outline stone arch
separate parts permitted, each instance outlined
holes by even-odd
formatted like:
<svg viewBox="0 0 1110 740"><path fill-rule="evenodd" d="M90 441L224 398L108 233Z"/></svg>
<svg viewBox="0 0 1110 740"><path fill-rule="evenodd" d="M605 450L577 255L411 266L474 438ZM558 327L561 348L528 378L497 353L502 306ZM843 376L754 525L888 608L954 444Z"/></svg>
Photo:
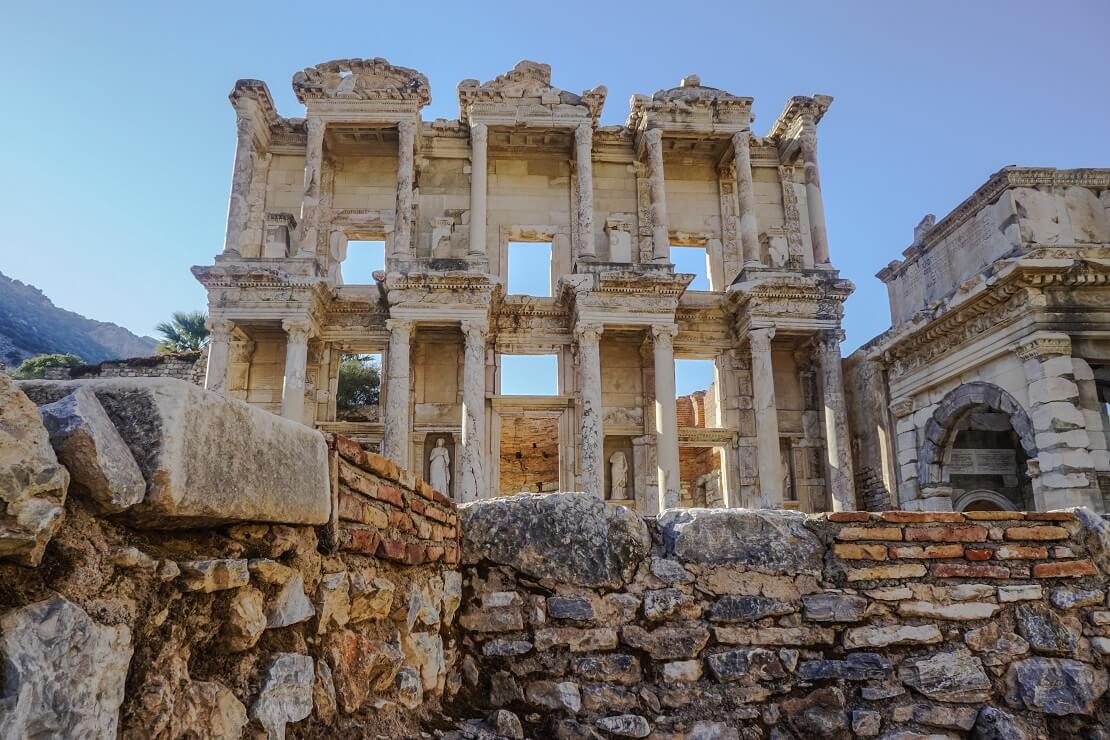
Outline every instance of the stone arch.
<svg viewBox="0 0 1110 740"><path fill-rule="evenodd" d="M987 502L996 506L1003 511L1012 511L1016 510L1012 501L997 492L987 489L976 489L957 496L953 502L953 511L964 511L973 504L979 502Z"/></svg>
<svg viewBox="0 0 1110 740"><path fill-rule="evenodd" d="M946 395L925 425L924 438L918 460L918 481L920 487L947 484L946 475L943 469L945 454L955 435L957 424L974 409L983 408L1008 415L1013 429L1027 457L1031 459L1038 455L1032 422L1020 403L1008 392L994 384L977 381L963 384Z"/></svg>

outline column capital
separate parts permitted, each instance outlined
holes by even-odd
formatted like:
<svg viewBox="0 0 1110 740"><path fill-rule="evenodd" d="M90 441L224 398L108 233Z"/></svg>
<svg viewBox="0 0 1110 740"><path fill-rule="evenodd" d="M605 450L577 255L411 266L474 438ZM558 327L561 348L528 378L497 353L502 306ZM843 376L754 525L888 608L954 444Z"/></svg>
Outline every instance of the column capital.
<svg viewBox="0 0 1110 740"><path fill-rule="evenodd" d="M400 134L409 136L414 135L416 128L416 123L413 121L405 119L398 122L398 130Z"/></svg>
<svg viewBox="0 0 1110 740"><path fill-rule="evenodd" d="M651 128L644 130L642 136L645 144L652 147L660 145L664 131L660 128Z"/></svg>
<svg viewBox="0 0 1110 740"><path fill-rule="evenodd" d="M1038 332L1011 347L1021 360L1044 360L1057 356L1070 356L1072 352L1071 340L1069 335L1059 332Z"/></svg>
<svg viewBox="0 0 1110 740"><path fill-rule="evenodd" d="M814 340L818 351L823 353L840 355L840 345L844 341L846 334L842 329L833 329L819 332L815 335Z"/></svg>
<svg viewBox="0 0 1110 740"><path fill-rule="evenodd" d="M576 340L580 343L584 340L596 343L604 330L604 325L599 322L584 322L575 324L574 333Z"/></svg>
<svg viewBox="0 0 1110 740"><path fill-rule="evenodd" d="M739 149L750 150L750 142L751 132L749 128L744 130L733 133L731 139L734 149Z"/></svg>
<svg viewBox="0 0 1110 740"><path fill-rule="evenodd" d="M756 328L749 331L749 340L752 346L752 349L765 352L770 350L770 342L774 337L777 330L773 327L766 327L762 328Z"/></svg>
<svg viewBox="0 0 1110 740"><path fill-rule="evenodd" d="M489 326L488 321L477 319L464 319L460 321L460 328L464 335L468 341L482 341L484 342L489 330Z"/></svg>
<svg viewBox="0 0 1110 740"><path fill-rule="evenodd" d="M910 397L902 397L893 401L889 407L897 420L911 415L914 410L914 400Z"/></svg>
<svg viewBox="0 0 1110 740"><path fill-rule="evenodd" d="M323 119L313 116L306 117L306 131L309 137L322 137L326 128L326 123Z"/></svg>
<svg viewBox="0 0 1110 740"><path fill-rule="evenodd" d="M212 340L228 339L235 326L233 321L223 318L216 318L210 317L205 320L205 325L209 332Z"/></svg>
<svg viewBox="0 0 1110 740"><path fill-rule="evenodd" d="M575 129L575 140L577 145L592 142L593 127L591 121L582 121Z"/></svg>
<svg viewBox="0 0 1110 740"><path fill-rule="evenodd" d="M392 333L411 333L414 323L411 319L395 318L388 318L385 323L388 330Z"/></svg>
<svg viewBox="0 0 1110 740"><path fill-rule="evenodd" d="M651 332L655 342L663 342L670 343L678 333L678 327L676 324L653 324L651 327Z"/></svg>
<svg viewBox="0 0 1110 740"><path fill-rule="evenodd" d="M486 124L482 123L470 123L470 137L472 142L486 143L488 138L488 128Z"/></svg>
<svg viewBox="0 0 1110 740"><path fill-rule="evenodd" d="M288 318L282 320L282 328L287 333L289 342L307 342L308 338L312 331L312 324L309 320L303 319L298 319Z"/></svg>

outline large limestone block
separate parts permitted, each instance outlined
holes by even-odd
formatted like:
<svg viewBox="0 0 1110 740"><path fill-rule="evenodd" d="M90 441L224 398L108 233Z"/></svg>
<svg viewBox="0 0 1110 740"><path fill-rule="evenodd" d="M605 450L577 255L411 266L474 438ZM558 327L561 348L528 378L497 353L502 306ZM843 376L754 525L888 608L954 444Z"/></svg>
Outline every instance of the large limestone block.
<svg viewBox="0 0 1110 740"><path fill-rule="evenodd" d="M137 526L168 528L244 520L313 525L327 523L330 507L327 449L322 435L313 429L178 380L166 378L133 378L68 381L24 381L20 386L39 405L54 403L83 385L91 389L131 451L146 481L146 498L126 513Z"/></svg>
<svg viewBox="0 0 1110 740"><path fill-rule="evenodd" d="M658 527L668 551L680 559L689 562L713 565L722 564L737 564L768 572L820 574L823 563L824 547L819 538L805 527L805 514L781 510L709 509L672 509L663 512L658 519Z"/></svg>
<svg viewBox="0 0 1110 740"><path fill-rule="evenodd" d="M89 387L82 387L59 401L42 406L40 410L53 447L59 459L69 471L72 483L103 511L112 513L122 511L141 501L145 494L146 484L142 474L130 451Z"/></svg>
<svg viewBox="0 0 1110 740"><path fill-rule="evenodd" d="M58 462L37 408L5 373L0 372L0 507L0 558L9 558L26 565L37 566L50 539L61 523L69 477L67 472Z"/></svg>
<svg viewBox="0 0 1110 740"><path fill-rule="evenodd" d="M0 618L4 664L4 692L0 700L0 738L29 738L50 737L114 739L117 735L118 717L132 651L130 630L125 626L105 626L94 621L77 605L59 596L9 611Z"/></svg>
<svg viewBox="0 0 1110 740"><path fill-rule="evenodd" d="M523 494L477 501L462 505L459 510L465 561L473 563L485 559L511 567L532 578L545 578L586 587L618 588L630 579L650 549L650 539L644 522L637 514L623 507L609 506L602 500L584 493Z"/></svg>

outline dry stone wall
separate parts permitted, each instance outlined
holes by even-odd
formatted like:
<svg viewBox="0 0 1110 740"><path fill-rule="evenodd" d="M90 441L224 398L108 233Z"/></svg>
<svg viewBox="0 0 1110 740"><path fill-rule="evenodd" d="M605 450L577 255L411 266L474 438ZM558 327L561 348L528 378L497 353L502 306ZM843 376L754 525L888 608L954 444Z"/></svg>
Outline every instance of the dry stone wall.
<svg viewBox="0 0 1110 740"><path fill-rule="evenodd" d="M528 737L776 738L849 737L1099 737L1110 721L1106 666L1110 656L1110 609L1106 590L1110 527L1089 513L977 513L843 512L809 517L789 511L672 510L648 521L580 494L523 495L462 506L464 597L458 620L461 633L460 689L453 703L458 714L490 712L472 723L471 736L492 731L511 711Z"/></svg>
<svg viewBox="0 0 1110 740"><path fill-rule="evenodd" d="M104 361L96 364L87 364L70 367L46 368L44 376L48 380L64 380L88 378L114 378L169 377L203 386L207 354L207 350L194 352L163 354Z"/></svg>

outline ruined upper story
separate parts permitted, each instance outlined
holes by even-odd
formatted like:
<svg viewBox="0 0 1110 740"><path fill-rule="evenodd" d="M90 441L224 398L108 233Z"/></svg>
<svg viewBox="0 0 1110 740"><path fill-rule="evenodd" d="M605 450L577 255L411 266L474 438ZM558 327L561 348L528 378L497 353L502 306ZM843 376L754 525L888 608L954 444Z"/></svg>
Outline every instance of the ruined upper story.
<svg viewBox="0 0 1110 740"><path fill-rule="evenodd" d="M973 295L978 284L1013 260L1045 247L1068 251L1055 253L1058 258L1078 258L1098 247L1110 247L1110 169L1070 169L1007 167L995 174L939 223L931 213L915 228L913 244L903 251L904 260L894 260L876 275L887 285L893 329L914 320L917 316L958 302L962 294Z"/></svg>
<svg viewBox="0 0 1110 740"><path fill-rule="evenodd" d="M607 90L602 85L578 94L552 86L550 66L526 61L491 81L464 80L457 85L458 119L424 121L420 112L432 99L426 76L380 59L350 59L323 63L296 73L292 85L306 116L294 118L279 116L265 82L240 79L229 96L237 113L239 138L226 246L216 264L277 262L286 273L319 279L332 286L373 283L370 275L342 275L348 240L384 240L390 273L462 271L484 273L505 285L508 242L549 242L552 246L551 286L567 275L640 265L666 269L669 245L704 247L710 291L724 291L744 269L795 270L829 267L816 162L816 126L832 101L828 96L794 97L762 137L752 132L752 99L703 85L695 75L684 78L679 86L632 98L625 125L598 125ZM736 175L738 165L750 170L749 191ZM335 290L340 300L351 291Z"/></svg>

